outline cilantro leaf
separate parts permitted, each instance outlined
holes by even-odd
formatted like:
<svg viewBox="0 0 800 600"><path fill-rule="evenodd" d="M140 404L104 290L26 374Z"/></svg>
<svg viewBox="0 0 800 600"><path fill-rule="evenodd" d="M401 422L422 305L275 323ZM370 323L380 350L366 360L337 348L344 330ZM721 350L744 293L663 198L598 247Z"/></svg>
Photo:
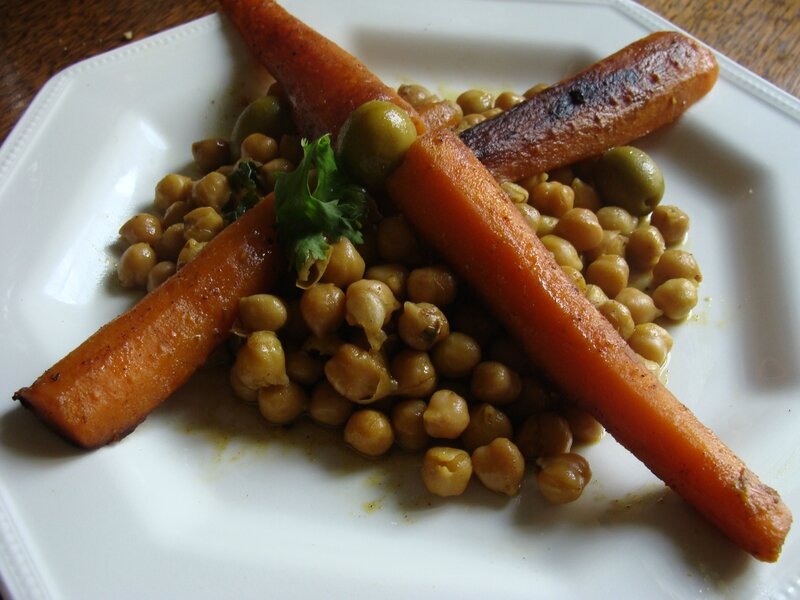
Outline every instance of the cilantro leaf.
<svg viewBox="0 0 800 600"><path fill-rule="evenodd" d="M351 182L344 173L338 169L331 143L330 135L326 134L313 142L303 141L304 158L294 171L282 174L278 178L275 185L276 207L276 226L280 240L284 247L291 267L300 273L315 261L326 258L330 245L345 236L354 243L361 243L363 239L360 231L361 223L367 209L367 193L365 189Z"/></svg>

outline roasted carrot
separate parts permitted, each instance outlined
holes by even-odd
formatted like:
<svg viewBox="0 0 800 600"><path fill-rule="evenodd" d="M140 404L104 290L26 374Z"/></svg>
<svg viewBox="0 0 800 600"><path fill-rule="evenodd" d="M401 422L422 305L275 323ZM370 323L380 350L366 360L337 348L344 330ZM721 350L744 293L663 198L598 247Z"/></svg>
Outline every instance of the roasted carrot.
<svg viewBox="0 0 800 600"><path fill-rule="evenodd" d="M191 376L206 360L211 352L228 334L235 318L239 298L269 288L285 268L279 256L273 230L274 214L273 197L269 196L212 240L195 259L128 311L106 325L38 378L31 386L18 391L14 396L66 439L82 447L93 448L121 438L132 430L155 408Z"/></svg>
<svg viewBox="0 0 800 600"><path fill-rule="evenodd" d="M711 90L718 76L718 65L711 51L684 35L676 32L656 32L630 45L572 77L543 91L508 111L463 132L461 137L496 178L513 181L594 156L614 146L625 144L675 120L691 105Z"/></svg>
<svg viewBox="0 0 800 600"><path fill-rule="evenodd" d="M312 140L327 133L335 134L353 110L369 100L386 100L396 104L411 114L420 133L426 128L406 101L371 72L359 61L340 47L291 15L273 0L220 0L220 4L242 35L255 56L282 86L289 99L296 123L302 134Z"/></svg>
<svg viewBox="0 0 800 600"><path fill-rule="evenodd" d="M762 483L732 452L657 380L607 321L571 283L485 167L453 133L442 129L420 137L387 184L392 199L418 232L433 247L474 287L509 331L517 335L534 364L543 370L566 396L591 413L625 446L658 476L744 549L763 561L776 561L791 523L791 513L775 491Z"/></svg>

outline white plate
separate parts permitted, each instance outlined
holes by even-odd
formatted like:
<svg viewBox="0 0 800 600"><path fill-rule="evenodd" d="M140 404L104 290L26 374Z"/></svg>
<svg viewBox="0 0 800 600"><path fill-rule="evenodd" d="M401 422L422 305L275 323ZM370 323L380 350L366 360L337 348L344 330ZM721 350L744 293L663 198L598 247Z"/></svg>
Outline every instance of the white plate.
<svg viewBox="0 0 800 600"><path fill-rule="evenodd" d="M443 502L426 495L418 480L416 458L397 456L369 463L344 450L336 438L302 425L288 432L269 429L231 397L222 378L208 372L192 382L122 442L91 453L66 446L8 398L134 299L113 285L116 230L125 217L148 204L160 175L186 166L192 140L227 132L237 108L262 82L235 34L214 15L70 68L47 83L0 151L0 205L3 214L0 379L6 400L0 407L0 570L6 595L17 598L417 597L554 597L708 598L799 597L800 541L793 531L777 565L763 565L735 549L610 438L587 451L596 476L581 501L563 508L548 507L529 483L515 499L503 500L474 486L464 498ZM701 304L691 322L677 329L668 385L800 513L798 320L797 185L800 103L722 58L722 77L715 90L676 125L643 141L666 173L668 202L683 206L694 218L690 244L704 270ZM415 80L445 94L475 85L522 90L539 81L554 81L667 24L633 3L408 1L403 3L347 2L347 10L324 0L286 2L302 18L356 54L391 83Z"/></svg>

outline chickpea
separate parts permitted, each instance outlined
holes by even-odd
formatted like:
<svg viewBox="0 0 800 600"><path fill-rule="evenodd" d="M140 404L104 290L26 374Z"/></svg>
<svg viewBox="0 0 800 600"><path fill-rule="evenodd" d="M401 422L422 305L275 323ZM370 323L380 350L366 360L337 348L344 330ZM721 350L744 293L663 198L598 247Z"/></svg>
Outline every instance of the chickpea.
<svg viewBox="0 0 800 600"><path fill-rule="evenodd" d="M573 190L574 194L574 207L587 209L595 213L601 209L602 204L598 195L592 186L577 177L571 181L570 186Z"/></svg>
<svg viewBox="0 0 800 600"><path fill-rule="evenodd" d="M193 239L199 242L206 242L212 239L224 228L225 224L220 214L214 209L210 207L205 206L194 209L184 216L184 236L186 240Z"/></svg>
<svg viewBox="0 0 800 600"><path fill-rule="evenodd" d="M334 332L321 337L312 334L304 340L301 346L302 350L315 357L333 357L339 349L345 342L340 339Z"/></svg>
<svg viewBox="0 0 800 600"><path fill-rule="evenodd" d="M284 350L275 333L267 331L258 331L252 333L237 354L232 370L243 385L251 389L273 386L285 386L290 382L286 373Z"/></svg>
<svg viewBox="0 0 800 600"><path fill-rule="evenodd" d="M372 350L379 350L387 338L386 333L382 329L389 321L393 312L399 308L400 304L395 298L388 285L380 281L363 279L352 284L347 288L346 297L346 313L345 317L348 324L361 327L364 331Z"/></svg>
<svg viewBox="0 0 800 600"><path fill-rule="evenodd" d="M526 459L531 460L541 457L555 456L570 450L572 446L573 438L569 425L566 419L552 410L531 415L523 423L516 435L515 442Z"/></svg>
<svg viewBox="0 0 800 600"><path fill-rule="evenodd" d="M465 115L476 113L481 113L493 107L493 95L486 90L472 89L464 92L459 95L456 100L457 104L461 107Z"/></svg>
<svg viewBox="0 0 800 600"><path fill-rule="evenodd" d="M143 242L155 246L161 238L162 232L162 227L160 221L156 216L146 213L140 213L130 218L119 230L119 235L130 244Z"/></svg>
<svg viewBox="0 0 800 600"><path fill-rule="evenodd" d="M483 485L490 490L510 496L516 495L520 488L524 476L525 460L518 448L507 438L496 438L488 444L475 449L471 456L474 472Z"/></svg>
<svg viewBox="0 0 800 600"><path fill-rule="evenodd" d="M267 163L278 156L278 144L275 139L261 133L252 133L242 141L240 149L240 155L242 160L251 160L263 164Z"/></svg>
<svg viewBox="0 0 800 600"><path fill-rule="evenodd" d="M162 234L160 238L154 247L160 259L172 261L176 261L179 254L186 242L184 235L185 225L181 222L169 226Z"/></svg>
<svg viewBox="0 0 800 600"><path fill-rule="evenodd" d="M432 447L424 455L421 473L423 482L428 491L440 497L458 496L464 492L470 480L473 470L470 455L462 449L444 447Z"/></svg>
<svg viewBox="0 0 800 600"><path fill-rule="evenodd" d="M396 394L407 397L416 397L427 396L435 390L437 382L437 378L435 370L429 356L426 352L408 349L400 352L391 360L390 371L398 385Z"/></svg>
<svg viewBox="0 0 800 600"><path fill-rule="evenodd" d="M522 388L518 399L513 403L504 407L505 411L507 412L514 422L522 422L533 414L553 409L557 402L556 398L552 391L544 385L542 381L537 377L528 375L522 377Z"/></svg>
<svg viewBox="0 0 800 600"><path fill-rule="evenodd" d="M472 394L478 401L501 405L513 402L519 395L521 391L521 380L518 374L504 364L494 361L485 361L478 364L473 371L470 383L470 390Z"/></svg>
<svg viewBox="0 0 800 600"><path fill-rule="evenodd" d="M625 287L614 299L627 307L635 324L639 324L653 321L662 314L653 301L652 297L640 290L632 287Z"/></svg>
<svg viewBox="0 0 800 600"><path fill-rule="evenodd" d="M507 415L490 404L484 403L470 409L469 423L461 436L462 443L467 450L472 451L481 446L485 446L497 438L512 438L513 432L511 421Z"/></svg>
<svg viewBox="0 0 800 600"><path fill-rule="evenodd" d="M286 372L290 380L305 386L310 386L314 384L324 376L323 364L308 352L302 349L295 349L286 353Z"/></svg>
<svg viewBox="0 0 800 600"><path fill-rule="evenodd" d="M587 284L585 293L584 294L592 305L599 309L599 307L609 300L602 288L594 284Z"/></svg>
<svg viewBox="0 0 800 600"><path fill-rule="evenodd" d="M573 208L562 215L555 228L554 233L570 242L578 252L589 250L599 245L603 240L603 231L596 216L591 210L583 208Z"/></svg>
<svg viewBox="0 0 800 600"><path fill-rule="evenodd" d="M133 287L146 288L148 277L150 270L157 264L157 257L155 252L149 244L143 242L139 242L131 245L124 251L117 266L117 272L119 280L122 286L129 288Z"/></svg>
<svg viewBox="0 0 800 600"><path fill-rule="evenodd" d="M646 359L654 362L661 366L665 363L669 352L672 347L673 341L671 336L665 329L653 323L643 323L635 327L633 332L627 341L630 347L638 354Z"/></svg>
<svg viewBox="0 0 800 600"><path fill-rule="evenodd" d="M426 302L441 307L445 307L449 305L456 299L458 288L456 276L450 269L444 266L432 266L414 269L409 274L407 282L408 298L414 302Z"/></svg>
<svg viewBox="0 0 800 600"><path fill-rule="evenodd" d="M328 262L320 281L326 283L331 283L343 289L362 278L365 270L365 262L363 258L349 239L343 236L336 243L332 244Z"/></svg>
<svg viewBox="0 0 800 600"><path fill-rule="evenodd" d="M212 171L193 184L191 192L191 198L195 205L201 207L209 207L219 212L226 206L230 198L231 191L229 182L227 177L221 173Z"/></svg>
<svg viewBox="0 0 800 600"><path fill-rule="evenodd" d="M599 307L600 312L611 324L617 331L623 339L627 339L633 332L635 325L633 318L629 309L623 304L615 300L608 300Z"/></svg>
<svg viewBox="0 0 800 600"><path fill-rule="evenodd" d="M416 107L425 103L430 102L433 96L430 91L421 85L413 84L405 84L398 87L398 95L405 100L412 106Z"/></svg>
<svg viewBox="0 0 800 600"><path fill-rule="evenodd" d="M159 211L165 211L170 206L176 202L180 201L187 202L191 191L192 181L189 177L172 173L164 176L156 185L154 199L154 207Z"/></svg>
<svg viewBox="0 0 800 600"><path fill-rule="evenodd" d="M465 130L470 128L486 120L486 118L483 114L479 113L473 113L469 114L464 114L460 121L455 130L456 133L460 133Z"/></svg>
<svg viewBox="0 0 800 600"><path fill-rule="evenodd" d="M196 258L205 246L207 242L199 242L193 239L189 239L185 244L179 253L177 258L176 265L178 270Z"/></svg>
<svg viewBox="0 0 800 600"><path fill-rule="evenodd" d="M223 139L217 139L212 138L198 141L193 143L191 147L193 157L196 163L203 173L207 173L215 170L222 166L231 163L232 157L229 142Z"/></svg>
<svg viewBox="0 0 800 600"><path fill-rule="evenodd" d="M402 215L396 215L382 219L377 226L377 248L379 256L387 262L398 263L405 265L413 265L420 262L422 255L421 249L415 233Z"/></svg>
<svg viewBox="0 0 800 600"><path fill-rule="evenodd" d="M238 315L244 327L250 331L266 330L271 331L277 331L286 323L288 314L286 305L280 297L270 294L257 294L240 298L238 305Z"/></svg>
<svg viewBox="0 0 800 600"><path fill-rule="evenodd" d="M176 201L167 207L167 208L162 219L162 229L166 229L177 223L182 223L185 215L193 209L189 201Z"/></svg>
<svg viewBox="0 0 800 600"><path fill-rule="evenodd" d="M582 445L596 443L605 435L605 428L591 415L587 412L574 406L568 406L562 412L562 416L567 420L571 432L573 436L573 443Z"/></svg>
<svg viewBox="0 0 800 600"><path fill-rule="evenodd" d="M379 356L371 353L352 344L346 343L339 346L325 365L324 369L326 377L336 391L352 401L361 404L367 404L387 396L395 392L397 384L392 378Z"/></svg>
<svg viewBox="0 0 800 600"><path fill-rule="evenodd" d="M430 398L423 414L423 420L426 433L433 438L456 439L464 432L469 423L469 416L468 405L465 399L453 390L437 390Z"/></svg>
<svg viewBox="0 0 800 600"><path fill-rule="evenodd" d="M468 375L481 360L481 348L475 339L466 334L458 332L452 332L449 336L434 346L431 352L431 358L437 373L445 377L458 378Z"/></svg>
<svg viewBox="0 0 800 600"><path fill-rule="evenodd" d="M626 259L632 268L642 271L646 271L653 268L659 260L665 249L665 244L662 236L658 229L650 225L638 228L631 233L626 249Z"/></svg>
<svg viewBox="0 0 800 600"><path fill-rule="evenodd" d="M684 320L688 317L692 309L697 305L698 299L697 287L693 281L685 278L676 278L667 280L656 288L653 292L652 297L655 304L669 319L676 321Z"/></svg>
<svg viewBox="0 0 800 600"><path fill-rule="evenodd" d="M150 292L157 288L176 272L176 264L171 261L160 261L154 265L148 274L146 288L148 292Z"/></svg>
<svg viewBox="0 0 800 600"><path fill-rule="evenodd" d="M549 175L543 172L531 175L525 178L518 181L517 183L523 187L531 193L534 188L539 184L548 181Z"/></svg>
<svg viewBox="0 0 800 600"><path fill-rule="evenodd" d="M497 96L494 105L501 110L506 111L525 101L525 97L512 91L504 91Z"/></svg>
<svg viewBox="0 0 800 600"><path fill-rule="evenodd" d="M503 190L511 201L515 204L523 204L527 203L529 196L529 192L524 187L509 181L503 181L500 185Z"/></svg>
<svg viewBox="0 0 800 600"><path fill-rule="evenodd" d="M253 389L246 386L244 384L233 369L230 369L229 374L229 380L232 388L236 396L248 403L255 404L258 402L258 389Z"/></svg>
<svg viewBox="0 0 800 600"><path fill-rule="evenodd" d="M301 136L294 134L284 134L280 136L278 151L279 156L288 160L295 165L299 164L304 155L301 142Z"/></svg>
<svg viewBox="0 0 800 600"><path fill-rule="evenodd" d="M553 255L556 262L561 266L568 266L576 269L580 271L583 267L582 261L575 247L567 240L556 235L549 234L541 237L541 242Z"/></svg>
<svg viewBox="0 0 800 600"><path fill-rule="evenodd" d="M364 272L364 278L381 281L388 285L394 296L398 299L406 298L407 292L406 284L408 275L408 270L405 266L398 264L383 264L370 267Z"/></svg>
<svg viewBox="0 0 800 600"><path fill-rule="evenodd" d="M628 237L616 231L603 230L602 239L598 245L584 253L585 260L589 263L593 262L602 255L606 254L610 254L624 257L626 248L628 241Z"/></svg>
<svg viewBox="0 0 800 600"><path fill-rule="evenodd" d="M549 87L551 87L546 83L538 83L531 87L523 94L525 98L529 99L536 95L540 93Z"/></svg>
<svg viewBox="0 0 800 600"><path fill-rule="evenodd" d="M581 271L571 266L560 266L564 272L573 283L578 290L581 294L585 294L587 285L584 277Z"/></svg>
<svg viewBox="0 0 800 600"><path fill-rule="evenodd" d="M426 446L429 440L429 436L425 430L423 415L427 407L426 403L420 399L407 399L399 402L392 408L391 420L397 443L401 448L411 451L418 450Z"/></svg>
<svg viewBox="0 0 800 600"><path fill-rule="evenodd" d="M596 215L601 226L605 230L612 231L616 231L628 237L636 229L638 222L637 218L623 208L618 206L604 206L597 211Z"/></svg>
<svg viewBox="0 0 800 600"><path fill-rule="evenodd" d="M566 453L557 456L542 458L536 462L540 469L537 475L537 480L540 491L546 500L554 504L563 504L577 500L591 479L591 470L587 461L578 454Z"/></svg>
<svg viewBox="0 0 800 600"><path fill-rule="evenodd" d="M315 422L321 425L331 427L339 427L345 424L350 416L353 412L355 405L348 399L336 391L327 380L321 380L314 388L311 397L309 408L309 415Z"/></svg>
<svg viewBox="0 0 800 600"><path fill-rule="evenodd" d="M540 214L539 222L536 233L539 238L542 238L548 235L553 235L558 222L558 218L553 216Z"/></svg>
<svg viewBox="0 0 800 600"><path fill-rule="evenodd" d="M304 291L300 298L299 309L304 321L313 334L318 337L322 337L340 328L346 318L346 297L344 292L338 287L331 283L316 283Z"/></svg>
<svg viewBox="0 0 800 600"><path fill-rule="evenodd" d="M661 256L653 269L653 278L652 285L657 286L670 279L681 278L686 278L698 285L702 280L702 275L698 264L693 254L684 250L676 249L668 249Z"/></svg>
<svg viewBox="0 0 800 600"><path fill-rule="evenodd" d="M308 407L308 397L303 387L296 383L290 381L287 385L263 387L258 390L258 403L261 414L268 422L278 425L284 425L294 422Z"/></svg>
<svg viewBox="0 0 800 600"><path fill-rule="evenodd" d="M449 334L449 325L446 317L439 308L429 303L415 303L406 301L403 307L403 311L398 320L398 334L405 344L417 350L428 350Z"/></svg>
<svg viewBox="0 0 800 600"><path fill-rule="evenodd" d="M586 279L587 283L599 286L608 297L613 298L623 290L628 284L629 272L629 268L625 259L616 255L602 255L589 265L586 271Z"/></svg>
<svg viewBox="0 0 800 600"><path fill-rule="evenodd" d="M538 230L541 224L542 217L538 210L529 204L525 203L515 205L522 215L525 220L533 231L538 233Z"/></svg>
<svg viewBox="0 0 800 600"><path fill-rule="evenodd" d="M574 192L571 187L558 182L552 182L548 181L537 184L531 191L529 202L543 214L561 218L568 211L574 207Z"/></svg>
<svg viewBox="0 0 800 600"><path fill-rule="evenodd" d="M278 176L282 173L290 172L295 169L295 164L285 158L279 157L271 160L261 166L259 172L262 182L268 192L273 190Z"/></svg>
<svg viewBox="0 0 800 600"><path fill-rule="evenodd" d="M653 211L651 217L651 225L655 226L661 233L667 246L672 246L681 242L685 237L688 231L690 222L687 214L675 206L663 205L659 205Z"/></svg>
<svg viewBox="0 0 800 600"><path fill-rule="evenodd" d="M361 409L353 413L347 421L344 431L344 441L362 454L371 457L376 457L386 453L391 447L394 442L394 434L388 417L380 411L369 409Z"/></svg>

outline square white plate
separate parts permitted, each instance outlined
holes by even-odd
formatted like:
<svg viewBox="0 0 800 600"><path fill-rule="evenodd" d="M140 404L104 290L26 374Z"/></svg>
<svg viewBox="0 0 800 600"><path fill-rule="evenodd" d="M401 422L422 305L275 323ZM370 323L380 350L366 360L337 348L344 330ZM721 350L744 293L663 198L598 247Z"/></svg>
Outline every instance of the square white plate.
<svg viewBox="0 0 800 600"><path fill-rule="evenodd" d="M418 458L394 454L384 461L366 462L344 449L336 437L303 424L285 432L262 425L255 412L233 399L220 372L204 371L122 442L93 452L75 451L49 432L9 397L135 299L114 286L117 228L129 215L149 205L158 178L188 165L192 140L227 133L238 109L264 82L234 33L219 16L211 16L68 68L45 86L0 150L0 206L4 218L0 249L0 382L6 401L0 404L0 571L4 593L12 598L429 597L797 598L800 593L800 540L792 531L777 565L760 564L732 546L609 437L586 452L596 476L580 501L562 508L546 506L531 483L515 498L506 501L473 485L464 497L446 502L428 496L418 480ZM797 166L800 162L800 103L720 56L721 78L715 89L675 125L641 142L666 173L666 202L682 206L693 218L689 245L703 267L702 300L690 322L677 328L668 385L800 514L800 344L798 258ZM631 2L370 1L291 0L287 8L361 58L391 84L415 80L444 95L474 86L522 91L534 83L555 81L668 24Z"/></svg>

